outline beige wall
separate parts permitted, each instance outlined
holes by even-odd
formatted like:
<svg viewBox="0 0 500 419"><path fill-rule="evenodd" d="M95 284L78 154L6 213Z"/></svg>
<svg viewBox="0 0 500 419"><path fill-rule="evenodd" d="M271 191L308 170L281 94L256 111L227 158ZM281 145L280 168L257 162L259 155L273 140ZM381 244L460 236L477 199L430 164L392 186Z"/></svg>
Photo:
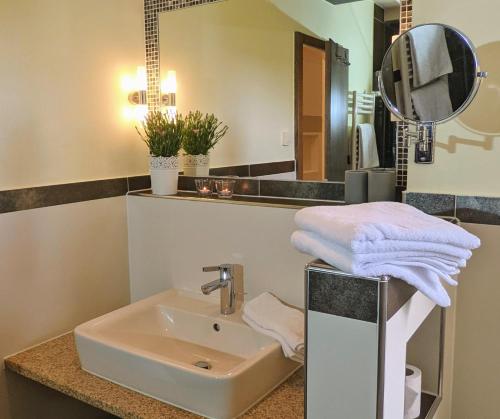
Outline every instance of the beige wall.
<svg viewBox="0 0 500 419"><path fill-rule="evenodd" d="M373 0L366 0L343 6L335 6L323 0L298 1L294 0L229 0L213 4L162 13L160 17L160 55L162 78L170 70L177 70L177 110L182 113L195 109L215 114L230 126L230 131L211 154L211 166L219 166L254 163L294 159L293 135L294 131L294 31L300 31L325 39L331 38L350 49L350 89L371 90L372 76L373 23ZM283 147L281 143L282 131L287 133L291 145Z"/></svg>
<svg viewBox="0 0 500 419"><path fill-rule="evenodd" d="M500 119L498 115L500 104L500 30L498 23L499 3L488 0L479 0L472 3L468 0L415 0L413 8L414 23L438 22L450 24L465 32L478 48L482 68L490 72L490 77L482 84L478 97L469 110L457 119L446 124L438 126L435 165L418 165L410 164L408 187L410 191L438 192L489 196L500 196L500 183L496 181L500 176Z"/></svg>
<svg viewBox="0 0 500 419"><path fill-rule="evenodd" d="M500 293L500 265L498 261L498 250L500 246L500 226L491 226L467 224L465 228L482 238L482 246L475 254L464 273L460 277L460 284L458 292L456 331L455 358L452 419L495 419L499 417L498 402L498 391L500 387L500 337L498 330L500 319L499 297Z"/></svg>
<svg viewBox="0 0 500 419"><path fill-rule="evenodd" d="M0 4L0 48L2 52L0 108L0 190L50 184L142 174L147 171L147 151L138 139L131 124L122 118L122 109L127 99L120 86L121 76L134 73L137 66L144 63L143 4L142 0L43 0L2 0ZM127 235L125 197L120 197L0 215L0 358L69 330L80 323L129 302ZM0 368L0 418L10 418L6 379L2 364ZM18 406L24 400L9 400Z"/></svg>
<svg viewBox="0 0 500 419"><path fill-rule="evenodd" d="M124 197L119 197L0 215L0 253L2 257L0 264L0 360L8 355L72 329L78 324L128 303L129 297L127 251L126 209ZM9 418L5 377L2 364L0 368L0 418Z"/></svg>
<svg viewBox="0 0 500 419"><path fill-rule="evenodd" d="M374 4L373 0L364 0L346 4L333 5L324 0L269 0L278 8L322 39L332 39L350 51L349 59L351 63L349 70L349 90L370 91L372 87L373 53L373 34Z"/></svg>
<svg viewBox="0 0 500 419"><path fill-rule="evenodd" d="M500 156L500 119L497 114L500 107L500 30L497 22L500 5L489 0L479 0L472 3L466 0L415 0L413 9L414 23L437 22L447 23L465 32L477 47L482 68L490 72L489 78L483 83L478 97L470 109L456 120L438 127L435 165L409 165L409 191L438 192L472 195L499 196ZM498 417L497 394L500 387L500 364L497 357L500 350L500 340L497 332L500 315L498 300L500 293L500 265L497 259L500 246L500 227L468 224L463 226L481 238L482 246L474 255L468 267L460 276L460 284L458 288L452 412L451 419L494 419Z"/></svg>
<svg viewBox="0 0 500 419"><path fill-rule="evenodd" d="M123 120L122 111L127 99L120 85L121 76L128 73L134 74L137 66L144 64L143 4L142 0L80 0L76 1L44 0L1 0L0 5L0 50L3 56L0 71L2 90L0 97L0 190L6 189L93 179L118 177L147 172L147 149L140 143L131 123Z"/></svg>
<svg viewBox="0 0 500 419"><path fill-rule="evenodd" d="M154 199L128 196L128 207L131 300L137 300L172 287L183 288L199 291L201 285L213 279L216 274L202 273L201 267L229 263L238 263L244 265L244 283L247 301L265 291L275 292L278 296L291 304L304 307L304 266L312 258L296 251L289 241L294 228L293 218L297 210L214 202L205 202L168 199Z"/></svg>
<svg viewBox="0 0 500 419"><path fill-rule="evenodd" d="M294 159L294 146L281 146L281 132L285 131L292 140L294 123L293 74L294 30L306 30L279 11L267 0L230 0L217 3L168 12L160 14L160 57L162 78L169 69L177 72L177 106L180 113L185 114L189 111L198 109L204 112L213 113L230 127L230 131L211 153L211 163L213 167Z"/></svg>

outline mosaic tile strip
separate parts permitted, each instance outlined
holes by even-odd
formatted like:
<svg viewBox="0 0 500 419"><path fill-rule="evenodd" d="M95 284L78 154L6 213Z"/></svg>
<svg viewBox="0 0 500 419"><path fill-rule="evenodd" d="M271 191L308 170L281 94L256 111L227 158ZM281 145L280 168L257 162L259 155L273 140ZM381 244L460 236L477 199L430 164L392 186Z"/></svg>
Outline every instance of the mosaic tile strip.
<svg viewBox="0 0 500 419"><path fill-rule="evenodd" d="M146 57L145 55L148 83L147 102L150 110L157 110L160 108L161 96L161 80L160 69L159 46L159 23L158 18L159 13L216 2L225 0L144 0L145 45Z"/></svg>
<svg viewBox="0 0 500 419"><path fill-rule="evenodd" d="M404 133L407 126L407 124L403 122L397 122L397 129L396 152L396 186L403 190L405 190L407 186L408 166L408 147ZM400 13L400 35L412 27L413 19L413 10L412 6L413 0L401 0Z"/></svg>

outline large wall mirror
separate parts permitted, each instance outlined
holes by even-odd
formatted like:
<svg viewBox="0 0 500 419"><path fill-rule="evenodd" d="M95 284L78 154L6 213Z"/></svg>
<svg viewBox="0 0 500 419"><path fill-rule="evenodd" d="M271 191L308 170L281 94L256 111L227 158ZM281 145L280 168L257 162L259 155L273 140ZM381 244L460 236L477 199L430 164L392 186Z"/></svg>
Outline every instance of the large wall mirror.
<svg viewBox="0 0 500 419"><path fill-rule="evenodd" d="M159 13L159 41L160 77L164 79L175 70L177 112L183 114L196 110L215 115L230 127L228 133L210 154L211 173L221 175L253 175L237 168L260 165L259 175L279 179L325 181L343 181L345 169L395 166L395 126L376 89L375 72L380 70L384 53L389 47L393 36L399 33L399 3L395 0L373 1L367 0L335 5L325 0L225 0L217 2Z"/></svg>

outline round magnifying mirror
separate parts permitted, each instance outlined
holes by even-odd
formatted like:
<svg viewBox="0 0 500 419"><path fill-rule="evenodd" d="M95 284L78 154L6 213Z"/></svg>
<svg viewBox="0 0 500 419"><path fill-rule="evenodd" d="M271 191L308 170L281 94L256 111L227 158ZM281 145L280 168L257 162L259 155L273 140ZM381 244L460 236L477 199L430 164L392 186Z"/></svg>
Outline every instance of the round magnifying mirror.
<svg viewBox="0 0 500 419"><path fill-rule="evenodd" d="M410 29L395 40L385 55L379 77L379 86L382 97L387 107L399 118L408 122L417 124L432 123L442 123L458 115L470 104L478 90L480 81L484 74L480 72L478 58L474 47L469 38L453 27L441 24L424 24Z"/></svg>

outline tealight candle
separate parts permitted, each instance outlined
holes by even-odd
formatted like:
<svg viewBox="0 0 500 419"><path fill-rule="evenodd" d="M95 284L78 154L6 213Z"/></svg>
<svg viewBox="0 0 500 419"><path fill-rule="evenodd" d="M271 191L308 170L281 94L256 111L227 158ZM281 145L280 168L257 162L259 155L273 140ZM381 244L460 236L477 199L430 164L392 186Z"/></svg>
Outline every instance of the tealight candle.
<svg viewBox="0 0 500 419"><path fill-rule="evenodd" d="M195 179L195 183L198 194L202 197L209 197L212 195L213 189L213 180L204 178L202 179Z"/></svg>
<svg viewBox="0 0 500 419"><path fill-rule="evenodd" d="M235 180L229 179L231 180L227 180L226 179L222 180L218 180L215 182L217 193L219 198L232 198L233 193L235 184Z"/></svg>

